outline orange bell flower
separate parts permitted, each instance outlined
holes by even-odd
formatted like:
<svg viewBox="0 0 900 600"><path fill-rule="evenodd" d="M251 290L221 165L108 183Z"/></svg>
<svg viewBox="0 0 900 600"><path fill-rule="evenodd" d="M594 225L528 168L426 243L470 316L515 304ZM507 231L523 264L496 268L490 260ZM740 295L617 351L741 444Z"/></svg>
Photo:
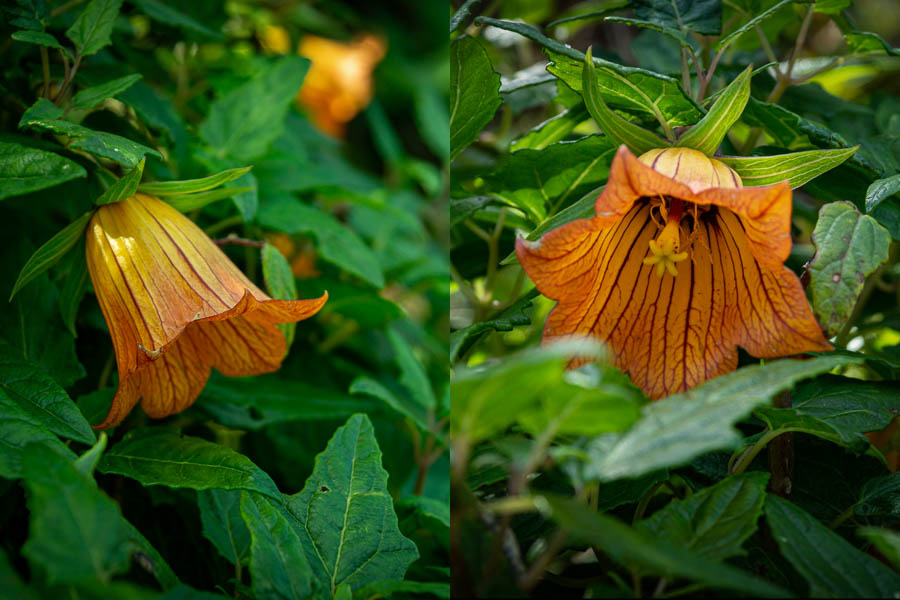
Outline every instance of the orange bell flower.
<svg viewBox="0 0 900 600"><path fill-rule="evenodd" d="M327 293L315 300L275 301L254 285L190 219L159 199L141 193L124 201L99 207L88 225L86 253L91 281L112 338L119 374L119 385L107 417L96 428L109 428L121 422L141 398L143 411L155 419L182 411L191 405L203 389L213 366L226 376L245 376L277 371L286 352L286 341L276 324L303 320L315 314L325 304Z"/></svg>
<svg viewBox="0 0 900 600"><path fill-rule="evenodd" d="M352 42L345 43L311 35L305 35L298 46L298 54L310 58L312 63L297 97L298 102L310 111L311 119L321 130L338 137L343 137L344 125L368 105L372 98L374 85L372 74L375 67L384 56L386 50L385 41L373 35L365 35Z"/></svg>
<svg viewBox="0 0 900 600"><path fill-rule="evenodd" d="M637 158L621 145L613 161L607 185L596 201L594 218L576 220L551 231L534 243L519 238L515 247L519 261L540 292L559 303L546 319L543 342L571 335L590 336L605 342L614 354L617 365L653 400L682 391L737 368L737 344L756 357L767 358L832 349L815 321L798 277L783 264L790 252L791 189L786 182L769 186L743 188L739 175L722 163L690 148L654 149Z"/></svg>

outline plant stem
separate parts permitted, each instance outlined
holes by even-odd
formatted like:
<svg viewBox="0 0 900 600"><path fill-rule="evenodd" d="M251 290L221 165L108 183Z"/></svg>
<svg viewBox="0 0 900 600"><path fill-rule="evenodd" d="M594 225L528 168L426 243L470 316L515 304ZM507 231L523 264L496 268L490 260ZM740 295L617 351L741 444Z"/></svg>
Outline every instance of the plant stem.
<svg viewBox="0 0 900 600"><path fill-rule="evenodd" d="M79 4L85 0L70 0L69 2L58 7L54 9L51 13L51 17L55 17L61 14L71 8Z"/></svg>
<svg viewBox="0 0 900 600"><path fill-rule="evenodd" d="M74 78L80 66L82 58L81 54L77 54L71 69L68 72L63 82L54 98L54 102L58 102L64 95Z"/></svg>
<svg viewBox="0 0 900 600"><path fill-rule="evenodd" d="M771 476L768 486L770 492L786 499L790 499L794 474L794 432L786 432L785 434L773 439L768 450L768 459ZM773 401L773 408L790 408L792 404L790 391L785 391L778 394Z"/></svg>
<svg viewBox="0 0 900 600"><path fill-rule="evenodd" d="M731 474L736 475L742 473L749 465L758 454L770 441L783 433L790 431L787 429L770 430L766 433L752 446L747 449L740 457L735 464Z"/></svg>
<svg viewBox="0 0 900 600"><path fill-rule="evenodd" d="M49 62L47 48L43 46L39 46L42 66L43 82L41 97L46 99L49 95L50 85L50 79Z"/></svg>

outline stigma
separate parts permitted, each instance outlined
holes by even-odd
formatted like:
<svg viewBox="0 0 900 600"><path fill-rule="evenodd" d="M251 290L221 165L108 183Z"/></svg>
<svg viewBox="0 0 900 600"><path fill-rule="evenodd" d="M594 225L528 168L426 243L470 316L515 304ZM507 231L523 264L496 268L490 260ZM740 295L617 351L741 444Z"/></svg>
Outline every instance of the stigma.
<svg viewBox="0 0 900 600"><path fill-rule="evenodd" d="M649 240L649 246L650 254L642 260L645 265L656 265L656 272L658 277L662 278L667 270L673 277L678 275L676 263L685 260L688 256L688 252L679 252L681 241L681 231L680 222L685 210L682 200L672 199L666 217L666 223L661 232L655 240Z"/></svg>

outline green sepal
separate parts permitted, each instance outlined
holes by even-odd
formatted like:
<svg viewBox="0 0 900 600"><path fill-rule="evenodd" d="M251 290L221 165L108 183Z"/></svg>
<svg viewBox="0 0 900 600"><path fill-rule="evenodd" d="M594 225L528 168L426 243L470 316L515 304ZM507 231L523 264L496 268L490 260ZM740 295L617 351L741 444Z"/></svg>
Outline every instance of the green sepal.
<svg viewBox="0 0 900 600"><path fill-rule="evenodd" d="M595 120L606 135L617 142L624 144L633 152L639 155L656 148L666 147L672 145L653 133L637 125L626 120L610 109L602 99L590 47L585 56L584 66L582 72L582 90L584 101L589 113Z"/></svg>
<svg viewBox="0 0 900 600"><path fill-rule="evenodd" d="M743 181L744 186L757 186L768 185L787 180L792 188L797 188L825 172L841 164L857 150L859 146L849 148L803 151L793 153L769 156L731 157L733 156L715 157L720 161L736 171Z"/></svg>
<svg viewBox="0 0 900 600"><path fill-rule="evenodd" d="M231 197L254 190L254 187L229 187L197 193L165 197L160 198L181 212L190 212L201 208L213 202Z"/></svg>
<svg viewBox="0 0 900 600"><path fill-rule="evenodd" d="M9 300L11 301L19 290L51 267L69 250L76 244L81 237L93 213L90 210L55 235L32 255L22 269L13 287Z"/></svg>
<svg viewBox="0 0 900 600"><path fill-rule="evenodd" d="M700 121L685 132L677 141L676 146L696 149L708 156L712 156L718 148L730 128L740 117L750 95L750 83L752 66L748 66L742 73L729 84L719 96L708 112Z"/></svg>
<svg viewBox="0 0 900 600"><path fill-rule="evenodd" d="M99 206L116 203L134 196L138 188L142 175L146 159L143 157L136 167L126 174L112 185L95 201L95 205Z"/></svg>
<svg viewBox="0 0 900 600"><path fill-rule="evenodd" d="M145 183L138 186L138 191L157 197L177 196L207 191L228 183L240 177L251 170L252 166L228 169L204 178L188 180Z"/></svg>

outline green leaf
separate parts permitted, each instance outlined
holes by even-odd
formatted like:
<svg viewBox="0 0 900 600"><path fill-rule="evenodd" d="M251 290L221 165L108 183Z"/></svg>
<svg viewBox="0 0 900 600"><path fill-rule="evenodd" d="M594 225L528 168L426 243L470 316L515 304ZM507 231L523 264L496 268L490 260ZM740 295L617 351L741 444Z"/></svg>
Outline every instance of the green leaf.
<svg viewBox="0 0 900 600"><path fill-rule="evenodd" d="M532 299L539 294L536 289L525 295L494 318L476 323L468 327L452 332L450 338L450 359L451 363L455 362L486 333L492 331L511 331L514 327L530 325L532 319L524 312L532 307Z"/></svg>
<svg viewBox="0 0 900 600"><path fill-rule="evenodd" d="M626 433L598 438L594 443L596 457L588 466L587 477L602 481L639 476L662 468L686 464L700 454L717 450L734 449L743 438L733 425L759 406L768 402L774 394L790 387L798 381L859 360L852 357L839 355L825 355L802 361L784 359L762 365L751 365L711 380L694 389L644 406L642 418Z"/></svg>
<svg viewBox="0 0 900 600"><path fill-rule="evenodd" d="M452 16L450 20L449 33L452 34L466 22L474 5L480 2L482 0L466 0Z"/></svg>
<svg viewBox="0 0 900 600"><path fill-rule="evenodd" d="M681 31L656 22L624 17L606 17L603 21L611 23L619 24L656 31L673 39L683 46L692 46L691 40Z"/></svg>
<svg viewBox="0 0 900 600"><path fill-rule="evenodd" d="M421 404L407 399L396 394L389 388L377 380L365 375L355 377L347 392L352 395L366 395L377 399L383 402L393 410L407 418L411 419L416 426L423 432L428 432L427 413Z"/></svg>
<svg viewBox="0 0 900 600"><path fill-rule="evenodd" d="M223 39L222 34L209 28L202 23L159 0L130 0L134 5L150 18L161 23L177 28L187 33L196 33L215 40Z"/></svg>
<svg viewBox="0 0 900 600"><path fill-rule="evenodd" d="M40 98L24 112L18 124L18 128L25 128L31 121L50 120L57 119L64 114L64 110L58 107L49 100L44 98Z"/></svg>
<svg viewBox="0 0 900 600"><path fill-rule="evenodd" d="M88 477L92 476L98 462L107 446L108 438L105 432L101 432L96 442L92 447L77 458L74 462L76 469Z"/></svg>
<svg viewBox="0 0 900 600"><path fill-rule="evenodd" d="M391 326L386 333L393 352L396 362L400 369L400 376L399 381L408 392L413 400L426 409L434 410L436 406L436 400L427 374L420 361L413 355L412 348L398 332L396 326Z"/></svg>
<svg viewBox="0 0 900 600"><path fill-rule="evenodd" d="M246 457L227 447L198 438L185 436L174 430L164 427L150 427L131 431L118 443L104 454L98 468L102 473L114 473L132 478L144 485L163 485L174 488L244 490L256 491L274 498L280 497L277 487L267 474Z"/></svg>
<svg viewBox="0 0 900 600"><path fill-rule="evenodd" d="M92 446L96 438L92 429L61 386L54 381L48 374L33 363L23 358L20 352L0 339L0 388L37 422L41 423L57 435Z"/></svg>
<svg viewBox="0 0 900 600"><path fill-rule="evenodd" d="M765 506L765 512L769 526L781 552L810 585L809 595L817 597L862 598L874 597L879 598L892 597L900 587L900 574L894 572L874 558L858 550L843 538L829 529L802 509L775 495L769 493Z"/></svg>
<svg viewBox="0 0 900 600"><path fill-rule="evenodd" d="M51 267L80 240L93 212L87 212L67 226L39 248L29 259L23 267L12 289L9 299L11 301L19 290Z"/></svg>
<svg viewBox="0 0 900 600"><path fill-rule="evenodd" d="M882 515L894 518L900 517L900 472L895 472L888 475L868 480L864 485L861 491L859 500L854 509L854 513L861 516L867 516Z"/></svg>
<svg viewBox="0 0 900 600"><path fill-rule="evenodd" d="M174 197L208 191L235 180L251 170L252 166L228 169L215 174L199 179L143 183L139 185L138 190L143 193L161 198L169 202L169 197Z"/></svg>
<svg viewBox="0 0 900 600"><path fill-rule="evenodd" d="M417 86L415 90L414 103L416 125L422 139L433 153L444 162L449 158L449 144L450 134L448 122L448 109L443 96L436 87L428 86Z"/></svg>
<svg viewBox="0 0 900 600"><path fill-rule="evenodd" d="M552 518L570 533L575 540L588 543L603 551L619 563L640 568L642 572L654 573L668 577L683 577L719 589L735 590L750 596L783 597L788 595L786 591L726 564L715 563L691 551L627 526L614 518L594 511L578 501L547 496L547 500L552 510Z"/></svg>
<svg viewBox="0 0 900 600"><path fill-rule="evenodd" d="M376 256L354 231L341 224L329 214L315 207L303 204L295 199L285 199L265 205L259 213L259 221L262 226L290 234L306 233L315 236L322 260L333 264L379 288L384 286L384 278Z"/></svg>
<svg viewBox="0 0 900 600"><path fill-rule="evenodd" d="M816 317L827 336L836 334L850 316L863 287L866 277L887 260L891 239L890 233L872 217L860 214L851 202L834 202L822 206L812 237L816 252L808 266L813 307Z"/></svg>
<svg viewBox="0 0 900 600"><path fill-rule="evenodd" d="M418 556L415 545L400 533L387 486L387 473L381 465L381 451L378 446L371 423L366 415L356 414L337 430L324 451L316 457L315 466L302 491L295 495L285 497L285 506L297 522L295 526L314 574L324 588L333 593L342 582L355 589L378 580L402 579L408 567Z"/></svg>
<svg viewBox="0 0 900 600"><path fill-rule="evenodd" d="M188 213L197 210L217 201L233 197L239 194L249 192L255 189L251 187L226 187L222 188L198 193L169 196L160 198L181 212Z"/></svg>
<svg viewBox="0 0 900 600"><path fill-rule="evenodd" d="M250 492L240 492L240 512L251 537L250 558L250 569L252 577L252 588L255 598L279 600L293 598L312 598L319 583L315 578L306 556L301 538L286 516L273 506L267 498Z"/></svg>
<svg viewBox="0 0 900 600"><path fill-rule="evenodd" d="M273 298L281 300L296 300L298 296L294 277L290 265L282 254L271 244L265 243L261 251L261 259L263 276L267 292ZM283 323L278 325L284 334L289 349L294 338L297 323Z"/></svg>
<svg viewBox="0 0 900 600"><path fill-rule="evenodd" d="M850 54L857 54L871 52L880 52L895 56L900 56L900 49L895 48L883 38L877 34L869 32L864 32L855 31L844 34L845 39L847 43Z"/></svg>
<svg viewBox="0 0 900 600"><path fill-rule="evenodd" d="M623 431L632 425L640 416L640 405L644 400L643 395L636 389L614 383L603 382L590 388L585 388L569 384L564 384L552 387L539 396L537 404L523 409L517 416L517 420L526 431L536 437L549 430L555 430L557 435L594 436L604 433Z"/></svg>
<svg viewBox="0 0 900 600"><path fill-rule="evenodd" d="M116 203L134 196L137 191L143 172L146 159L143 157L136 167L119 179L112 185L95 201L95 205L99 206Z"/></svg>
<svg viewBox="0 0 900 600"><path fill-rule="evenodd" d="M12 480L22 476L21 459L24 448L30 443L42 443L69 460L75 460L76 456L73 451L56 436L44 422L37 418L13 400L4 390L0 387L0 413L4 414L0 422L0 477Z"/></svg>
<svg viewBox="0 0 900 600"><path fill-rule="evenodd" d="M822 147L842 148L848 145L842 136L795 113L777 104L768 104L750 96L741 118L742 121L751 126L760 127L773 137L777 144L788 149L809 147L810 144Z"/></svg>
<svg viewBox="0 0 900 600"><path fill-rule="evenodd" d="M43 102L53 105L42 98L37 104L26 112L19 124L20 128L28 128L47 131L69 137L66 147L78 149L115 162L129 168L135 167L146 154L161 158L157 151L123 137L116 135L92 130L77 124L55 118L53 111L48 114L41 112L47 107L41 106L39 110L33 110Z"/></svg>
<svg viewBox="0 0 900 600"><path fill-rule="evenodd" d="M851 448L859 452L865 451L870 445L863 433L881 430L889 425L900 402L900 394L894 382L863 381L831 375L825 375L798 386L792 396L792 406L788 408L761 407L753 413L765 422L771 430L782 429L807 433Z"/></svg>
<svg viewBox="0 0 900 600"><path fill-rule="evenodd" d="M724 89L706 115L679 138L676 146L692 148L710 156L714 154L731 127L740 117L750 95L750 83L752 66L749 66Z"/></svg>
<svg viewBox="0 0 900 600"><path fill-rule="evenodd" d="M387 581L376 581L354 591L353 598L361 600L390 597L395 594L403 598L407 593L417 596L424 595L447 599L450 599L450 583L424 582L405 580L389 580Z"/></svg>
<svg viewBox="0 0 900 600"><path fill-rule="evenodd" d="M543 222L548 214L554 214L571 199L581 197L607 180L611 163L617 147L614 141L604 136L590 135L571 142L558 142L540 150L521 150L503 157L497 170L486 178L484 191L506 203L521 209L536 223Z"/></svg>
<svg viewBox="0 0 900 600"><path fill-rule="evenodd" d="M584 342L572 342L528 349L506 358L500 363L480 368L461 368L455 372L451 384L452 408L450 418L451 437L458 441L463 440L475 444L500 432L516 421L524 410L537 405L539 397L553 387L563 385L563 374L565 366L574 355L596 356L600 349L596 344ZM497 397L503 397L505 402L496 402Z"/></svg>
<svg viewBox="0 0 900 600"><path fill-rule="evenodd" d="M696 492L684 500L674 501L636 525L636 529L686 549L706 559L717 562L742 554L742 544L757 531L757 522L763 510L769 473L752 472L729 477L714 485Z"/></svg>
<svg viewBox="0 0 900 600"><path fill-rule="evenodd" d="M636 114L645 119L650 118L673 126L694 124L704 112L683 90L679 82L673 78L642 69L627 67L594 57L593 62L600 68L597 72L600 91L606 104L615 109L622 109ZM523 35L542 46L551 62L547 69L574 91L582 93L582 73L585 55L581 52L543 35L534 27L521 23L478 17L475 24L486 24Z"/></svg>
<svg viewBox="0 0 900 600"><path fill-rule="evenodd" d="M9 142L0 142L0 200L56 186L70 180L86 176L86 170L77 163L54 153Z"/></svg>
<svg viewBox="0 0 900 600"><path fill-rule="evenodd" d="M728 34L719 38L713 46L713 50L718 51L728 47L732 42L736 41L739 37L767 20L783 7L791 4L794 0L781 0L749 20L745 23Z"/></svg>
<svg viewBox="0 0 900 600"><path fill-rule="evenodd" d="M221 555L233 564L247 564L250 557L251 533L243 519L240 508L243 495L250 497L248 493L237 490L208 489L197 491L197 499L202 525L203 534L216 548Z"/></svg>
<svg viewBox="0 0 900 600"><path fill-rule="evenodd" d="M510 147L510 153L523 149L540 150L556 142L563 140L569 133L590 116L584 104L579 104L545 121L533 128L527 133L513 142Z"/></svg>
<svg viewBox="0 0 900 600"><path fill-rule="evenodd" d="M62 287L59 292L58 304L63 323L73 337L77 337L76 327L75 323L81 301L88 288L89 276L85 254L85 242L83 237L76 245L73 250L67 253L61 260L57 268L60 277L63 281Z"/></svg>
<svg viewBox="0 0 900 600"><path fill-rule="evenodd" d="M686 35L688 31L706 35L718 35L721 30L721 0L632 0L632 4L636 17L673 29L681 31Z"/></svg>
<svg viewBox="0 0 900 600"><path fill-rule="evenodd" d="M815 12L820 13L834 15L838 15L850 6L852 0L815 0Z"/></svg>
<svg viewBox="0 0 900 600"><path fill-rule="evenodd" d="M872 542L881 554L893 565L895 569L900 569L900 533L887 529L872 527L862 527L857 530L858 534Z"/></svg>
<svg viewBox="0 0 900 600"><path fill-rule="evenodd" d="M82 56L88 56L96 53L104 47L110 44L110 37L114 23L121 7L122 0L91 0L78 16L73 24L66 32L66 36L74 43L77 55Z"/></svg>
<svg viewBox="0 0 900 600"><path fill-rule="evenodd" d="M598 82L597 71L593 61L590 47L586 53L582 76L582 89L585 105L588 111L606 135L617 144L624 144L633 152L640 155L652 149L671 145L651 132L621 117L609 108L603 100Z"/></svg>
<svg viewBox="0 0 900 600"><path fill-rule="evenodd" d="M29 537L22 549L33 569L45 573L47 583L74 583L98 580L106 583L116 574L127 570L129 562L128 528L115 503L98 489L95 481L77 470L73 463L42 444L30 444L25 448L22 458L22 466L30 513Z"/></svg>
<svg viewBox="0 0 900 600"><path fill-rule="evenodd" d="M236 191L232 197L234 204L238 209L245 223L253 222L258 210L258 186L256 178L254 174L249 172L244 174L236 180L233 185L227 185L225 189L232 188ZM237 188L238 184L244 184L243 187Z"/></svg>
<svg viewBox="0 0 900 600"><path fill-rule="evenodd" d="M151 572L162 588L171 592L164 597L168 600L174 600L175 594L172 588L184 587L170 566L139 530L126 520L124 520L129 539L133 549L140 553L140 560L147 570ZM191 596L189 600L202 600L196 596Z"/></svg>
<svg viewBox="0 0 900 600"><path fill-rule="evenodd" d="M900 191L900 173L887 178L877 180L870 185L867 190L865 200L866 213L871 213L880 205L882 201Z"/></svg>
<svg viewBox="0 0 900 600"><path fill-rule="evenodd" d="M859 146L845 149L813 150L770 156L759 156L737 157L725 156L716 158L737 172L745 186L758 186L769 185L787 180L792 188L797 188L825 172L839 165L855 153Z"/></svg>
<svg viewBox="0 0 900 600"><path fill-rule="evenodd" d="M271 143L284 132L284 120L309 67L309 60L298 56L286 56L275 60L251 79L212 103L207 118L199 127L200 136L214 151L219 158L230 157L239 161L249 161L264 154Z"/></svg>
<svg viewBox="0 0 900 600"><path fill-rule="evenodd" d="M499 92L500 84L500 75L493 70L489 57L477 40L467 36L462 36L452 40L450 47L451 58L450 117L450 159L454 159L460 152L477 138L478 134L492 119L501 103Z"/></svg>
<svg viewBox="0 0 900 600"><path fill-rule="evenodd" d="M357 412L376 410L376 403L352 397L335 390L314 386L303 382L271 375L243 378L227 378L214 375L201 394L196 406L211 414L221 424L235 429L258 430L275 424L296 421L342 420Z"/></svg>
<svg viewBox="0 0 900 600"><path fill-rule="evenodd" d="M60 50L70 59L74 59L71 53L67 48L63 47L53 35L42 31L32 31L25 30L14 32L11 37L15 40Z"/></svg>
<svg viewBox="0 0 900 600"><path fill-rule="evenodd" d="M103 84L82 90L73 97L71 103L73 108L86 109L96 106L108 98L114 97L128 89L143 77L141 74L132 74L109 81Z"/></svg>

